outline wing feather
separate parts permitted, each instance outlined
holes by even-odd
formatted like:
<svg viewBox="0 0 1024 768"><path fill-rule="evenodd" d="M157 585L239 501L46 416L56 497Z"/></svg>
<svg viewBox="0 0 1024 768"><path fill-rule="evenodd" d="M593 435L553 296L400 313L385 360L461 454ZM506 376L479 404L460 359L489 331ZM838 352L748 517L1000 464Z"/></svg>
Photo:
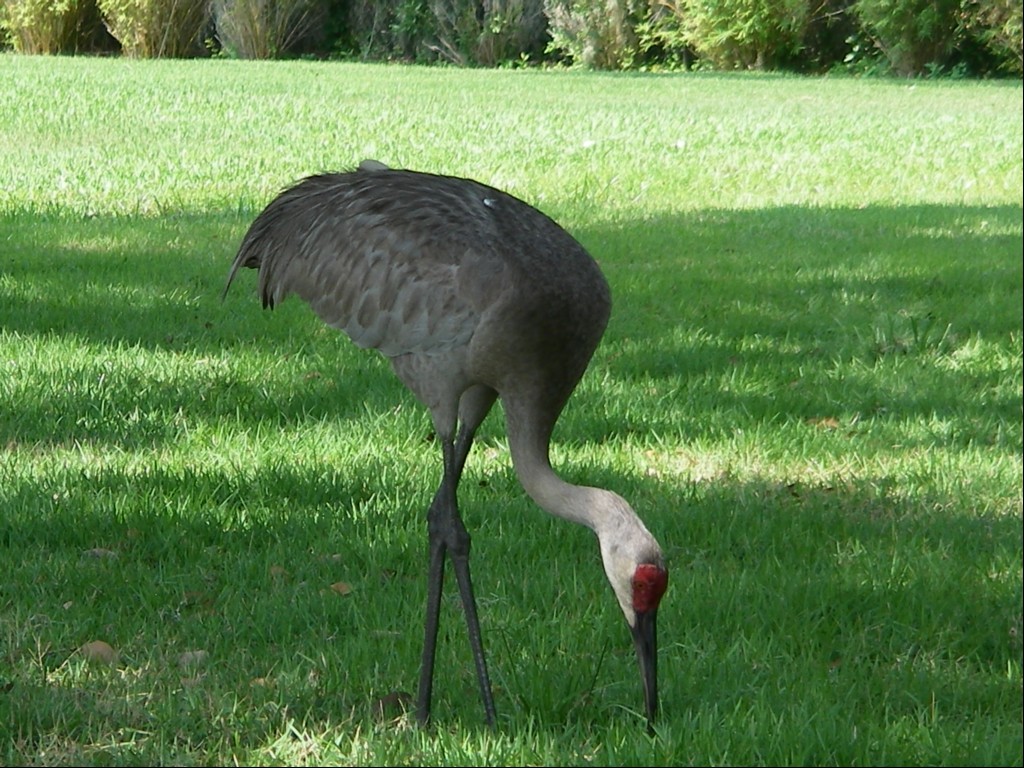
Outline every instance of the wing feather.
<svg viewBox="0 0 1024 768"><path fill-rule="evenodd" d="M389 357L410 353L437 351L468 343L483 308L483 298L473 291L482 281L460 279L460 272L489 275L487 290L492 292L503 271L500 258L488 248L499 241L488 208L487 189L468 181L379 168L313 176L284 191L256 218L243 240L229 276L228 286L241 266L259 269L259 289L264 305L271 308L293 293L304 299L324 322L346 332L358 346L376 348Z"/></svg>

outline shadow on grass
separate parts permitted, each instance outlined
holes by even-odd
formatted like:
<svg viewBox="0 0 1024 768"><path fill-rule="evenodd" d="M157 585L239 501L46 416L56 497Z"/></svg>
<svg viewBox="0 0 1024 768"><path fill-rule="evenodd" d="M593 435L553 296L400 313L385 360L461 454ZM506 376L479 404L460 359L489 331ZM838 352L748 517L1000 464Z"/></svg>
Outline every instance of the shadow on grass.
<svg viewBox="0 0 1024 768"><path fill-rule="evenodd" d="M60 476L70 487L53 487L55 472L19 473L1 489L0 554L10 566L0 596L6 617L52 617L29 632L10 618L3 634L11 671L0 682L0 721L11 725L15 763L65 740L69 762L198 762L208 753L256 756L297 727L312 733L365 729L370 700L396 687L413 690L418 661L424 573L423 512L433 489L386 477L379 467L308 458L255 468L74 466ZM802 487L726 476L682 485L646 477L629 490L613 470L587 466L587 481L652 502L648 522L666 544L674 578L660 617L663 727L661 764L687 764L704 755L735 762L791 757L742 751L774 742L767 725L805 723L808 763L959 762L987 747L989 764L1010 762L1019 752L1020 682L1006 671L1020 660L1019 508L980 516L940 487L904 496L866 476L850 487ZM710 434L699 408L682 423L671 411L684 397L716 411L715 428L752 428L775 419L826 417L856 391L851 409L885 408L892 419L950 418L969 434L972 422L1019 420L1020 401L956 366L934 367L935 356L951 360L970 338L1004 349L1021 330L1021 209L922 207L908 209L708 211L575 233L603 263L616 296L616 311L597 361L617 401L604 418L571 416L557 437L582 444L611 435L680 429L678 443ZM301 425L305 419L354 419L410 399L382 362L327 331L297 302L263 313L247 272L223 304L218 294L245 222L231 214L156 219L52 220L23 215L0 221L8 241L0 270L0 327L23 342L64 341L83 358L66 364L70 386L51 386L38 373L0 413L0 445L104 444L142 453L178 438L177 419L241 430ZM463 501L474 538L475 578L502 717L563 733L568 723L599 744L609 722L640 706L635 658L589 533L537 511L513 482L474 483L471 468ZM113 626L117 645L140 662L115 683L40 678L26 658L35 643L68 652ZM481 720L460 615L447 610L442 653L453 654L437 677L439 722L473 726ZM107 371L109 386L99 388L95 353L127 347L186 362L181 374L152 379L144 368ZM180 647L208 649L214 661L196 680L166 670L165 656ZM339 577L373 598L325 605L316 587ZM665 406L632 424L624 407L654 387ZM295 571L291 593L268 583L267 566L283 560ZM203 359L248 358L250 366L203 376ZM767 380L764 391L723 388L736 370ZM1008 427L989 441L997 450L1020 452L1019 432ZM212 613L192 607L169 618L193 591L211 595ZM114 560L83 565L82 552L99 546L118 553ZM377 622L403 639L393 645L373 634ZM295 683L253 687L252 678L265 675ZM896 727L907 720L926 735L911 740ZM914 335L913 319L943 331ZM345 370L360 369L357 386L345 386ZM320 558L340 552L345 572ZM835 365L863 360L835 379ZM594 411L575 396L573 413ZM379 573L399 575L382 589ZM857 740L851 718L869 735Z"/></svg>
<svg viewBox="0 0 1024 768"><path fill-rule="evenodd" d="M613 319L598 357L612 378L627 389L663 379L682 396L748 423L781 418L829 418L839 409L870 415L884 410L890 418L952 415L968 424L990 421L994 413L1019 417L1019 397L992 394L993 383L956 366L935 367L903 388L873 375L871 362L954 351L970 339L1003 347L1022 329L1020 207L876 206L858 210L791 208L748 211L707 211L587 229L574 233L603 263L615 296ZM0 264L0 329L27 339L63 339L95 349L136 347L198 362L210 356L299 361L306 377L273 370L285 383L269 394L266 382L238 374L154 381L143 371L129 372L118 394L87 386L64 387L41 399L8 404L22 415L8 424L4 439L30 443L109 441L129 449L172 439L174 418L184 404L193 418L214 421L232 412L248 423L340 416L370 399L382 405L408 397L386 366L324 327L295 299L271 313L262 311L254 294L254 274L243 272L225 303L219 297L237 244L248 222L236 213L184 214L155 218L101 217L79 220L22 213L0 219L6 238L4 260ZM362 371L358 390L310 380L311 375L335 381L332 361ZM738 371L767 379L762 391L736 391L720 385ZM865 360L852 381L834 375L836 361ZM1008 430L980 438L1020 449ZM611 409L604 431L632 432ZM700 437L703 420L694 417L681 439ZM671 432L679 425L646 421L639 429ZM149 419L142 428L120 420L132 412ZM560 429L562 439L599 439L601 435L567 433Z"/></svg>
<svg viewBox="0 0 1024 768"><path fill-rule="evenodd" d="M0 709L26 755L59 733L99 761L105 754L166 759L172 745L188 754L225 749L259 751L293 727L328 738L374 728L366 713L384 685L414 687L423 599L424 547L379 536L393 521L381 520L374 529L321 508L344 509L392 490L367 467L333 478L325 464L242 477L195 467L188 476L158 472L129 477L117 470L97 470L64 509L3 520L3 545L21 554L13 580L31 588L1 593L9 616L61 616L37 630L39 643L64 643L51 668L94 632L108 632L127 658L124 675L94 675L69 684L12 673L0 695ZM885 741L876 748L898 755L921 744L886 730L906 718L961 749L1007 749L1006 736L1020 722L1019 686L1005 670L1019 660L1020 592L989 569L1019 561L1021 529L1013 515L969 520L936 495L920 498L911 506L868 487L846 490L732 481L707 484L689 513L658 520L665 539L686 543L673 554L674 582L660 614L663 727L676 736L662 739L668 765L705 750L750 748L740 735L773 723L805 722L814 764L865 762L864 741L842 727L850 717ZM500 527L486 520L474 542L475 573L501 717L522 728L604 730L609 721L630 722L618 708L639 708L639 685L628 634L604 582L591 536L534 512ZM446 608L442 654L435 694L439 728L469 728L481 722L461 616ZM210 652L211 662L195 680L166 665L175 650L197 647ZM387 630L376 601L409 638L389 654L355 630ZM314 585L351 578L356 595L341 609L325 609ZM140 500L132 513L112 516L97 491ZM266 565L283 559L292 568L290 593L267 578ZM82 561L78 552L99 542L119 551L116 560ZM179 493L189 487L188 510L169 511L157 500ZM552 562L543 532L566 534L559 562ZM45 498L45 489L27 479L17 498ZM399 572L385 595L375 583L382 568ZM933 762L943 750L941 739L936 754L905 753L903 762ZM197 591L209 595L210 609L182 597ZM773 711L774 716L739 722L744 711ZM939 696L940 718L921 724ZM277 686L252 686L251 679L265 675ZM341 568L318 556L339 551ZM473 515L489 500L476 491ZM34 568L46 568L46 578L26 579ZM232 516L244 497L249 516ZM400 525L423 534L420 520ZM138 735L130 742L113 738L126 731Z"/></svg>
<svg viewBox="0 0 1024 768"><path fill-rule="evenodd" d="M704 328L712 339L735 331L793 338L809 354L822 351L815 343L834 340L836 321L870 299L892 299L864 309L882 312L933 308L939 322L955 324L954 333L998 337L1020 326L1021 258L1020 207L923 206L852 209L785 208L744 211L704 211L586 229L574 233L604 265L617 300L611 332L627 335L636 328L667 335L681 325ZM77 220L20 214L0 217L6 240L2 272L2 329L21 334L69 334L85 342L199 350L252 341L256 331L269 343L279 343L290 335L287 322L261 320L253 273L244 270L224 305L219 300L234 252L249 222L236 213L180 214L159 218L99 217Z"/></svg>

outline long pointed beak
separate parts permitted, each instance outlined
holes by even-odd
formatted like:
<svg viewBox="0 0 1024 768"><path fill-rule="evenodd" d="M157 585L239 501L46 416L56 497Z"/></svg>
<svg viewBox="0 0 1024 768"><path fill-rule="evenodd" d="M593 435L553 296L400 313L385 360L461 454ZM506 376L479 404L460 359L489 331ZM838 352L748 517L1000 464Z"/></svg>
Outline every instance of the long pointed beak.
<svg viewBox="0 0 1024 768"><path fill-rule="evenodd" d="M657 637L656 628L657 608L637 613L635 623L631 628L639 664L644 691L644 697L647 715L648 732L653 734L653 723L656 717L658 702L657 679Z"/></svg>

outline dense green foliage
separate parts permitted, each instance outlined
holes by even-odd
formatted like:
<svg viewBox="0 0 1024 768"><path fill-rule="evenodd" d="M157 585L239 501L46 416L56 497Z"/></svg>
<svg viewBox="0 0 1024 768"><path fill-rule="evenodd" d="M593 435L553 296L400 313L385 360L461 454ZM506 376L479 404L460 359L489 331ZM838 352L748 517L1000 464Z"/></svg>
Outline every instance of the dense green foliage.
<svg viewBox="0 0 1024 768"><path fill-rule="evenodd" d="M729 13L723 13L723 3L719 0L680 0L674 8L685 39L694 47L701 60L721 69L774 69L781 63L793 60L803 45L811 9L806 0L738 0L729 4Z"/></svg>
<svg viewBox="0 0 1024 768"><path fill-rule="evenodd" d="M961 10L961 0L858 0L853 7L863 24L863 29L875 41L898 74L911 75L924 71L929 64L946 61L956 42L957 18Z"/></svg>
<svg viewBox="0 0 1024 768"><path fill-rule="evenodd" d="M125 56L146 58L167 57L183 57L195 54L202 49L202 35L209 17L209 0L96 0L99 9L110 32L119 42Z"/></svg>
<svg viewBox="0 0 1024 768"><path fill-rule="evenodd" d="M323 5L315 0L213 0L212 5L213 16L216 21L217 43L226 55L249 59L266 59L278 57L294 50L313 34L313 30L324 22Z"/></svg>
<svg viewBox="0 0 1024 768"><path fill-rule="evenodd" d="M353 3L340 0L86 0L0 0L0 28L17 51L50 53L109 49L110 38L96 32L100 15L124 52L136 56L185 56L206 53L247 58L268 58L299 55L446 63L477 66L524 65L557 62L598 69L649 69L687 67L823 72L841 70L914 76L950 73L965 77L1022 74L1022 5L1020 0L662 0L365 0Z"/></svg>
<svg viewBox="0 0 1024 768"><path fill-rule="evenodd" d="M7 765L1020 765L1022 758L1022 272L1024 137L1020 83L780 77L760 74L662 74L471 70L318 62L165 61L5 55L0 64L0 552L0 763ZM672 576L659 618L662 711L654 739L644 733L635 656L589 531L545 515L524 495L511 466L499 407L484 424L466 470L461 495L499 715L497 732L485 732L457 597L445 598L433 730L380 722L376 701L415 688L422 637L425 511L441 472L428 417L381 359L321 324L299 300L263 312L248 271L222 302L225 274L247 225L281 187L310 172L351 166L367 155L395 165L472 177L508 190L557 219L597 257L613 289L613 315L604 340L554 432L553 463L570 480L612 488L629 499L665 547Z"/></svg>
<svg viewBox="0 0 1024 768"><path fill-rule="evenodd" d="M9 44L19 51L31 54L47 54L85 52L93 52L103 49L104 37L101 32L102 22L95 0L0 0L0 42L6 32Z"/></svg>

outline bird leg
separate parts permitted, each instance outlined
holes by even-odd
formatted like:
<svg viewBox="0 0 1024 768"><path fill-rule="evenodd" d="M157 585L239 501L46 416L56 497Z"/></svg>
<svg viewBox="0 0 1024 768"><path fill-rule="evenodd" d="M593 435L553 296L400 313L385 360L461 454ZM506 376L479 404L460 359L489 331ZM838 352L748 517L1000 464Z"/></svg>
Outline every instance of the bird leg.
<svg viewBox="0 0 1024 768"><path fill-rule="evenodd" d="M487 724L493 727L496 715L482 643L482 639L470 575L469 562L471 538L462 521L457 506L457 488L473 438L474 430L464 425L455 443L449 438L442 440L444 463L444 476L428 512L429 557L425 633L417 703L417 718L423 725L429 721L434 666L446 553L451 556L461 596Z"/></svg>

